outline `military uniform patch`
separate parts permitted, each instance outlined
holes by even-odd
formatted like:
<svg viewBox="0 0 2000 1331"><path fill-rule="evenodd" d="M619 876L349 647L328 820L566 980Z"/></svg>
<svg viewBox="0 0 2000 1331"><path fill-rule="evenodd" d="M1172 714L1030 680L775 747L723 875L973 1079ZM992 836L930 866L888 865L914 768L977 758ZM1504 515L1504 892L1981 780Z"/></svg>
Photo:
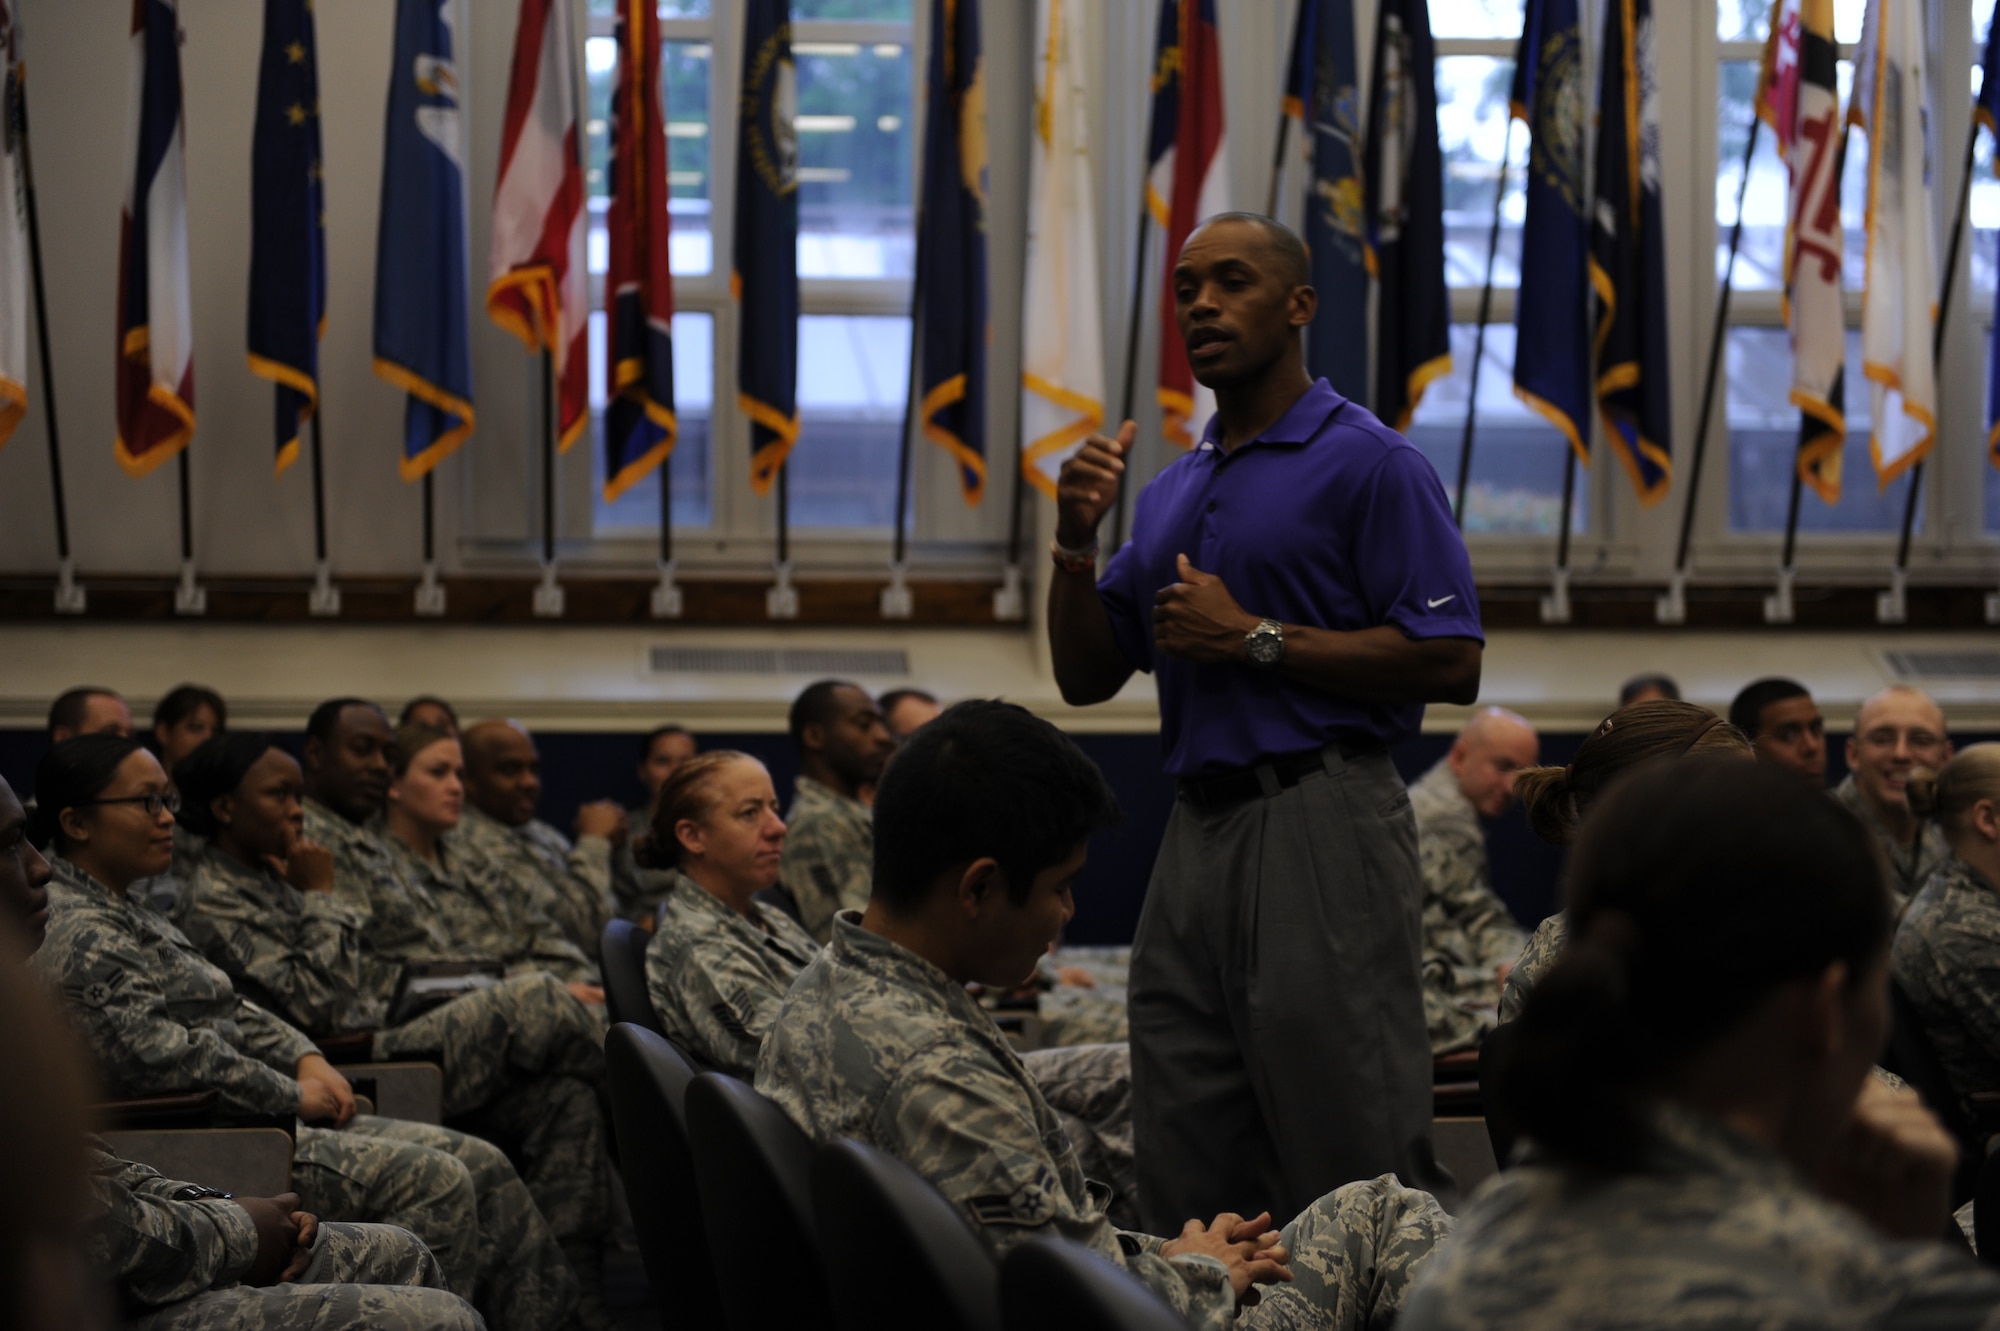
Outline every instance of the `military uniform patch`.
<svg viewBox="0 0 2000 1331"><path fill-rule="evenodd" d="M1020 1184L1011 1194L985 1194L967 1198L965 1205L977 1223L984 1225L1012 1225L1032 1228L1047 1224L1055 1216L1059 1182L1051 1170L1039 1167L1032 1179Z"/></svg>

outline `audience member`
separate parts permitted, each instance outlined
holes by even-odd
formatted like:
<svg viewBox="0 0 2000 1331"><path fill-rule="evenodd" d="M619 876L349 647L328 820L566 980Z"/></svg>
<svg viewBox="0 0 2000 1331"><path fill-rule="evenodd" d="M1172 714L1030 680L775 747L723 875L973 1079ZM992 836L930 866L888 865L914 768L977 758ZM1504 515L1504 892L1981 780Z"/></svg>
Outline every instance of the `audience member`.
<svg viewBox="0 0 2000 1331"><path fill-rule="evenodd" d="M800 757L800 773L786 821L789 827L779 881L794 901L801 924L822 945L830 937L833 917L838 910L864 908L869 898L874 829L868 808L859 798L863 787L877 783L896 744L872 698L855 684L830 678L810 685L794 700L789 717L789 736Z"/></svg>
<svg viewBox="0 0 2000 1331"><path fill-rule="evenodd" d="M650 824L652 810L665 783L680 767L698 754L699 748L694 736L682 725L667 723L655 727L641 739L638 775L647 792L647 800L644 806L627 811L632 826L642 828Z"/></svg>
<svg viewBox="0 0 2000 1331"><path fill-rule="evenodd" d="M877 699L877 706L892 737L899 744L905 742L917 729L941 715L942 709L936 697L925 690L910 687L888 690Z"/></svg>
<svg viewBox="0 0 2000 1331"><path fill-rule="evenodd" d="M1425 1013L1433 1055L1475 1047L1496 1022L1499 986L1528 937L1493 890L1482 821L1496 819L1512 806L1516 773L1537 763L1540 737L1523 717L1494 707L1476 713L1456 738L1447 754L1410 788L1424 888L1423 945Z"/></svg>
<svg viewBox="0 0 2000 1331"><path fill-rule="evenodd" d="M598 1023L556 979L544 972L521 974L461 996L386 1030L403 964L374 950L362 911L333 894L333 856L302 837L301 774L298 762L263 735L233 733L207 743L183 762L181 817L209 839L179 922L191 940L238 985L259 996L289 1022L317 1036L371 1030L373 1059L435 1059L445 1072L443 1111L451 1122L469 1122L508 1151L542 1214L591 1288L609 1208L604 1123L597 1100L605 1065Z"/></svg>
<svg viewBox="0 0 2000 1331"><path fill-rule="evenodd" d="M1823 718L1809 691L1801 684L1788 678L1770 677L1755 681L1741 690L1730 706L1729 720L1750 739L1758 758L1796 772L1817 789L1825 789L1827 760Z"/></svg>
<svg viewBox="0 0 2000 1331"><path fill-rule="evenodd" d="M1920 767L1936 771L1953 756L1941 708L1925 693L1908 685L1891 685L1862 703L1845 750L1850 773L1834 790L1834 796L1872 832L1885 857L1900 906L1949 858L1950 848L1941 827L1918 818L1907 803L1906 787L1910 772Z"/></svg>
<svg viewBox="0 0 2000 1331"><path fill-rule="evenodd" d="M661 788L682 765L697 755L698 745L691 733L678 724L669 723L654 728L641 739L637 773L648 794L644 802L625 811L629 833L622 844L614 846L612 862L612 889L619 914L650 928L673 885L674 874L670 855L651 844L653 813Z"/></svg>
<svg viewBox="0 0 2000 1331"><path fill-rule="evenodd" d="M80 735L107 734L130 737L134 728L130 708L119 694L112 690L96 686L80 686L65 691L51 705L46 724L48 739L51 746Z"/></svg>
<svg viewBox="0 0 2000 1331"><path fill-rule="evenodd" d="M1606 718L1565 767L1535 767L1517 774L1515 790L1537 835L1554 846L1567 845L1594 804L1619 779L1638 765L1704 754L1751 756L1750 745L1741 731L1706 709L1680 701L1657 700L1619 709ZM1537 928L1503 982L1499 1008L1501 1021L1516 1019L1530 990L1560 955L1567 935L1567 915L1558 911Z"/></svg>
<svg viewBox="0 0 2000 1331"><path fill-rule="evenodd" d="M1632 775L1587 820L1568 869L1566 899L1576 938L1528 1000L1498 1093L1529 1139L1529 1156L1483 1190L1407 1300L1400 1331L1467 1329L1984 1326L2000 1303L2000 1276L1942 1244L1956 1147L1911 1091L1886 1089L1867 1074L1887 1035L1886 957L1894 912L1865 832L1847 812L1770 766L1706 758Z"/></svg>
<svg viewBox="0 0 2000 1331"><path fill-rule="evenodd" d="M1072 911L1071 888L1087 857L1089 836L1117 816L1116 800L1091 760L1049 724L1007 703L969 702L954 707L915 735L881 779L874 896L865 912L843 911L834 922L834 941L802 974L784 999L760 1060L756 1082L817 1144L849 1136L894 1154L930 1181L997 1251L1038 1236L1070 1238L1129 1270L1198 1326L1226 1326L1241 1303L1244 1327L1385 1325L1395 1316L1405 1285L1450 1224L1433 1199L1386 1176L1329 1193L1278 1233L1267 1215L1193 1220L1168 1240L1117 1232L1093 1197L1058 1116L1000 1032L964 990L968 982L1007 986L1031 970Z"/></svg>
<svg viewBox="0 0 2000 1331"><path fill-rule="evenodd" d="M225 702L216 691L197 684L181 684L161 698L154 708L151 730L154 750L171 780L179 761L211 736L227 729L227 710Z"/></svg>
<svg viewBox="0 0 2000 1331"><path fill-rule="evenodd" d="M459 717L449 701L434 695L419 695L406 702L398 718L397 725L420 725L443 732L457 739L460 734Z"/></svg>
<svg viewBox="0 0 2000 1331"><path fill-rule="evenodd" d="M529 907L553 920L572 944L595 957L601 933L610 916L613 844L626 838L626 814L615 802L604 800L583 804L575 816L576 845L535 816L542 790L539 753L527 731L512 721L486 720L472 726L463 734L466 806L459 836L466 846L491 862L510 893L521 896Z"/></svg>
<svg viewBox="0 0 2000 1331"><path fill-rule="evenodd" d="M1668 675L1657 673L1647 673L1632 677L1621 686L1618 707L1622 708L1646 701L1682 701L1682 696L1678 683Z"/></svg>
<svg viewBox="0 0 2000 1331"><path fill-rule="evenodd" d="M43 758L37 772L39 838L54 851L48 937L31 964L60 989L113 1094L135 1096L213 1088L233 1112L290 1115L334 1127L302 1126L296 1134L293 1178L305 1210L319 1216L398 1224L424 1239L452 1279L495 1327L559 1327L574 1314L577 1279L522 1182L498 1147L451 1129L357 1114L352 1089L305 1035L236 993L226 973L213 965L167 920L125 898L130 883L166 867L178 798L154 756L129 739L99 734L70 740Z"/></svg>

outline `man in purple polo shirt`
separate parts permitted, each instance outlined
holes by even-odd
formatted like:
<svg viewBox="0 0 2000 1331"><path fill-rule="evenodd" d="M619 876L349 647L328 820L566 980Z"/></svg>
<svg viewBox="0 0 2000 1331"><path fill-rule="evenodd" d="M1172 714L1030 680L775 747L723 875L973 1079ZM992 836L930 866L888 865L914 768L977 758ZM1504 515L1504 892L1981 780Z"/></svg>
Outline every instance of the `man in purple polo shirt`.
<svg viewBox="0 0 2000 1331"><path fill-rule="evenodd" d="M1420 987L1421 884L1411 803L1386 749L1418 731L1425 702L1476 700L1484 641L1469 561L1434 469L1410 443L1305 371L1301 335L1317 308L1305 251L1295 234L1269 218L1232 212L1210 219L1187 240L1172 276L1177 321L1197 378L1216 393L1217 409L1197 447L1168 465L1138 496L1132 540L1096 579L1096 527L1116 500L1136 426L1128 420L1115 440L1094 435L1062 469L1049 617L1055 673L1066 701L1081 706L1110 699L1138 669L1157 676L1165 765L1180 790L1139 922L1129 994L1139 1189L1149 1221L1225 1212L1289 1214L1339 1184L1392 1171L1416 1188L1449 1182L1430 1154L1431 1066Z"/></svg>

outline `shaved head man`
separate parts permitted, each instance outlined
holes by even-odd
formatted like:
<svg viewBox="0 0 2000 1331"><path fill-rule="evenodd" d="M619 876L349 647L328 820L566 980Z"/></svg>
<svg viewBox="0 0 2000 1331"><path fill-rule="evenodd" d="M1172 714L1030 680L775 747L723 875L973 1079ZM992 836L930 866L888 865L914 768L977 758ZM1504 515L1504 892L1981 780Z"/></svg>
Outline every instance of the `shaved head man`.
<svg viewBox="0 0 2000 1331"><path fill-rule="evenodd" d="M1906 791L1910 773L1920 767L1935 771L1951 758L1954 749L1946 734L1944 714L1934 700L1920 690L1906 685L1891 685L1865 700L1857 712L1853 732L1845 745L1850 774L1833 793L1876 834L1892 871L1891 882L1906 901L1946 859L1950 851L1941 828L1935 822L1920 824L1909 808Z"/></svg>
<svg viewBox="0 0 2000 1331"><path fill-rule="evenodd" d="M51 746L81 735L110 734L130 738L133 733L132 713L128 704L114 690L93 686L82 686L65 691L52 705L47 718L47 733Z"/></svg>

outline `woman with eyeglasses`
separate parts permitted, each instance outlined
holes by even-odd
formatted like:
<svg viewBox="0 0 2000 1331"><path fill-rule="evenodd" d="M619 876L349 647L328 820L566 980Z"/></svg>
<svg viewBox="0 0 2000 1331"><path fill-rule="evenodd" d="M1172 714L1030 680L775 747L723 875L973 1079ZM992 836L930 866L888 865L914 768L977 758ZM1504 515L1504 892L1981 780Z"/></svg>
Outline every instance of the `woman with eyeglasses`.
<svg viewBox="0 0 2000 1331"><path fill-rule="evenodd" d="M495 1327L560 1327L575 1313L578 1291L575 1274L504 1153L484 1141L439 1127L357 1114L352 1089L305 1035L235 991L228 975L208 961L169 920L125 895L133 883L164 870L171 856L178 798L157 759L131 739L97 734L64 741L37 767L35 840L46 847L53 869L47 938L31 965L59 987L114 1096L143 1096L212 1089L237 1114L292 1115L333 1128L300 1126L296 1136L293 1182L306 1210L330 1219L398 1224L426 1240L450 1277Z"/></svg>

